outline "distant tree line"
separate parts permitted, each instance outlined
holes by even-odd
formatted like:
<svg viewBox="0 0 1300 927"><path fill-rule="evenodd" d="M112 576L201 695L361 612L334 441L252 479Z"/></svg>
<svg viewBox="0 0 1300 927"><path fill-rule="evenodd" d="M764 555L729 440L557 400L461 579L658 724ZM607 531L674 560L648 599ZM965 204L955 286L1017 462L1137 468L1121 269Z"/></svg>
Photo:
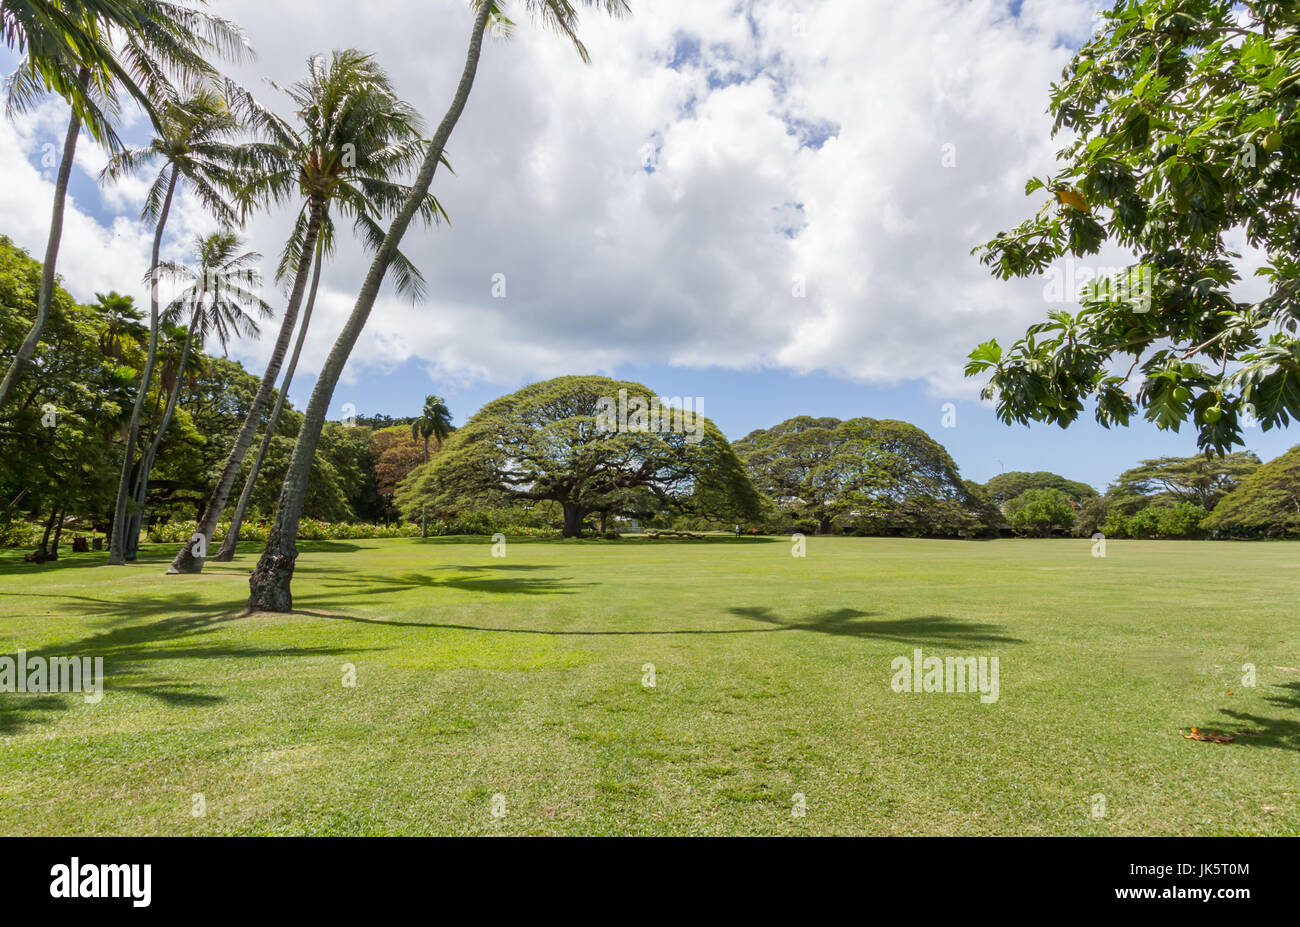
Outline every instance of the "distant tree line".
<svg viewBox="0 0 1300 927"><path fill-rule="evenodd" d="M709 420L672 409L653 418L637 411L613 428L600 417L610 396L654 397L647 385L597 377L559 377L493 400L457 431L441 398L430 396L420 416L361 415L323 425L304 499L304 518L333 523L416 523L425 532L616 533L633 522L648 528L963 538L1105 534L1133 538L1292 537L1300 533L1300 447L1264 466L1252 453L1151 459L1123 473L1104 493L1055 473L1011 471L980 484L964 479L945 448L915 425L893 420L796 417L729 442ZM142 369L152 368L137 424L138 443L148 451L148 479L128 512L141 518L140 530L155 538L173 538L164 526L189 524L201 517L228 461L228 453L256 403L262 381L208 346L224 344L219 331L183 315L162 323L152 365L148 365L150 329L130 298L108 292L81 306L58 284L33 366L41 375L23 379L0 426L1 543L33 546L39 560L56 557L65 537L108 536L120 483L108 462L120 458ZM273 390L245 452L261 476L244 498L247 474L231 485L240 518L255 526L248 537L263 540L302 424L302 414ZM39 290L43 266L0 236L0 353L17 350ZM215 537L230 536L224 521Z"/></svg>

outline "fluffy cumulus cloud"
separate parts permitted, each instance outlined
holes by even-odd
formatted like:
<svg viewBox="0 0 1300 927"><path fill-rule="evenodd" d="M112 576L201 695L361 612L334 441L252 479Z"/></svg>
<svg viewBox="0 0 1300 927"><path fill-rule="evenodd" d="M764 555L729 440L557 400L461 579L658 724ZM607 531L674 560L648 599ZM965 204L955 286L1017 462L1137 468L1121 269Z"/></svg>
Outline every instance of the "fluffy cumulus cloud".
<svg viewBox="0 0 1300 927"><path fill-rule="evenodd" d="M588 12L580 30L594 61L585 66L560 38L535 26L516 0L505 5L519 25L512 37L487 44L474 94L447 151L455 172L439 174L434 189L453 218L450 226L410 234L403 248L429 279L430 298L418 306L386 293L348 367L352 379L416 360L438 379L506 384L561 372L611 370L630 362L822 371L864 382L918 380L949 395L961 388L960 364L973 343L1018 332L1044 312L1043 282L993 282L969 250L1038 207L1023 196L1024 180L1053 163L1046 109L1048 86L1090 29L1096 0L838 0L834 2L634 0L631 19L611 21ZM463 0L388 0L366 3L231 0L215 7L247 28L261 59L235 76L274 102L277 93L261 80L293 81L310 53L351 45L376 53L401 91L433 123L441 116L462 63L470 16ZM137 287L150 236L135 220L143 185L130 184L72 209L60 268L78 293ZM7 232L39 254L44 238L52 170L40 164L40 147L62 132L55 108L0 130L0 218ZM318 367L348 312L368 262L359 246L345 242L327 270L303 368ZM273 259L281 247L289 215L280 212L254 220L251 245ZM208 221L185 201L167 247L175 254ZM233 348L255 367L269 351L270 336ZM87 174L102 166L102 153L88 147L80 161Z"/></svg>

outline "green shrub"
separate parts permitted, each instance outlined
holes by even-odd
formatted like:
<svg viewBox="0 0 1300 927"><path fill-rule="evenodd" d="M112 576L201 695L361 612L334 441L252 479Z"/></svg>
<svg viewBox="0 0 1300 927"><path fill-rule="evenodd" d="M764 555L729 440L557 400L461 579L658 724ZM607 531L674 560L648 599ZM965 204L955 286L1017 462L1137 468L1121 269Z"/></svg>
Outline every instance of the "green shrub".
<svg viewBox="0 0 1300 927"><path fill-rule="evenodd" d="M43 526L21 521L0 522L0 546L7 547L29 547L34 548L40 543L44 530Z"/></svg>
<svg viewBox="0 0 1300 927"><path fill-rule="evenodd" d="M1204 535L1201 525L1207 514L1205 509L1198 504L1184 502L1171 505L1152 505L1139 510L1128 516L1112 511L1101 529L1108 537L1142 539L1198 538Z"/></svg>
<svg viewBox="0 0 1300 927"><path fill-rule="evenodd" d="M340 522L332 523L304 517L299 523L298 540L331 540L392 538L418 536L420 531L419 525L406 523L390 525ZM151 525L147 531L147 540L156 543L181 544L188 540L197 529L197 522L190 520ZM266 541L270 528L270 522L245 522L240 529L240 542L262 543ZM229 528L229 522L220 522L211 542L220 543Z"/></svg>
<svg viewBox="0 0 1300 927"><path fill-rule="evenodd" d="M1076 520L1070 497L1060 489L1028 489L1005 504L1004 512L1008 522L1018 533L1047 536L1055 529L1070 529Z"/></svg>
<svg viewBox="0 0 1300 927"><path fill-rule="evenodd" d="M1207 515L1205 508L1198 504L1183 502L1174 505L1158 507L1157 516L1160 537L1169 538L1194 538L1202 536L1201 523Z"/></svg>

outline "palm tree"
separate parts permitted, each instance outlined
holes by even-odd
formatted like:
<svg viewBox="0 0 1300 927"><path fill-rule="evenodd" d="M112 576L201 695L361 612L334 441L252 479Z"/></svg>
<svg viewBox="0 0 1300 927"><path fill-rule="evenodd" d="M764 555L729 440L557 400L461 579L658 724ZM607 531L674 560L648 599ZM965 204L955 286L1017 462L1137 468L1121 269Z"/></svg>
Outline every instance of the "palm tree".
<svg viewBox="0 0 1300 927"><path fill-rule="evenodd" d="M268 202L300 202L300 207L277 273L281 279L292 276L293 284L280 331L255 398L208 501L196 533L206 543L213 535L270 399L293 332L313 261L320 262L333 247L332 207L351 219L363 240L377 248L384 236L375 216L395 210L410 196L410 188L394 180L419 162L424 152L419 115L397 97L388 77L371 56L350 49L308 60L309 76L286 91L297 107L298 128L271 112L248 93L231 87L231 97L260 139L245 147L252 174L241 195L245 208ZM424 285L416 269L402 256L393 261L394 279L400 290L418 298ZM197 541L193 538L177 553L168 573L200 573L205 559L195 555ZM257 467L274 432L298 353L297 349L258 455ZM418 199L415 210L430 223L444 214L427 190ZM225 560L233 557L237 529L219 554ZM251 499L251 480L245 480L246 493ZM298 341L300 347L306 331L305 320Z"/></svg>
<svg viewBox="0 0 1300 927"><path fill-rule="evenodd" d="M258 325L253 313L263 318L271 315L271 307L260 297L261 275L255 268L262 255L252 251L241 252L242 242L236 234L227 230L194 239L194 266L165 262L156 269L161 277L185 282L183 289L164 309L161 320L163 325L170 326L188 320L182 349L168 397L152 442L143 455L135 485L133 510L126 519L124 552L128 560L134 559L147 496L149 476L178 401L195 339L204 344L214 335L224 354L232 335L256 335Z"/></svg>
<svg viewBox="0 0 1300 927"><path fill-rule="evenodd" d="M337 339L321 371L308 404L277 505L276 515L263 553L250 578L250 609L285 611L292 610L291 582L297 553L295 541L305 499L310 470L333 391L350 354L362 332L402 238L424 201L448 140L465 107L475 79L484 33L492 17L506 27L500 0L473 0L474 17L464 68L451 103L431 140L412 189L390 226L368 272L351 315ZM571 41L584 61L589 60L586 50L576 36L577 12L568 0L525 0L526 9ZM626 0L585 0L585 5L600 8L617 17L629 12Z"/></svg>
<svg viewBox="0 0 1300 927"><path fill-rule="evenodd" d="M426 397L422 414L412 422L411 429L412 439L422 438L424 446L423 451L423 463L427 465L429 461L429 444L431 436L436 438L440 446L453 429L450 411L441 397L430 395ZM421 537L427 537L426 510L422 505L421 518Z"/></svg>
<svg viewBox="0 0 1300 927"><path fill-rule="evenodd" d="M173 79L187 81L216 73L207 58L217 56L238 57L250 51L242 32L228 21L168 0L0 0L0 40L24 56L6 82L6 109L10 115L28 110L50 91L67 100L71 113L55 184L55 194L35 319L0 383L0 407L7 401L35 352L50 314L67 189L78 139L83 126L97 142L114 151L122 147L113 126L119 108L118 87L125 90L157 124L155 103L171 95Z"/></svg>
<svg viewBox="0 0 1300 927"><path fill-rule="evenodd" d="M144 326L140 324L143 315L135 308L132 297L111 291L107 293L96 293L96 304L103 317L104 327L100 337L99 346L104 355L116 361L123 361L125 357L125 347L144 334Z"/></svg>
<svg viewBox="0 0 1300 927"><path fill-rule="evenodd" d="M157 354L160 316L157 281L162 240L174 197L182 182L216 217L227 223L236 218L234 209L226 202L227 192L238 187L236 165L240 158L239 148L227 140L240 128L225 101L212 87L201 86L183 100L167 100L158 106L159 133L148 146L122 150L113 156L100 174L101 181L115 182L162 162L145 199L141 218L155 226L148 279L150 283L150 328L146 355L127 433L109 546L109 563L125 563L126 513L131 484L138 476L135 457L142 413L151 386Z"/></svg>

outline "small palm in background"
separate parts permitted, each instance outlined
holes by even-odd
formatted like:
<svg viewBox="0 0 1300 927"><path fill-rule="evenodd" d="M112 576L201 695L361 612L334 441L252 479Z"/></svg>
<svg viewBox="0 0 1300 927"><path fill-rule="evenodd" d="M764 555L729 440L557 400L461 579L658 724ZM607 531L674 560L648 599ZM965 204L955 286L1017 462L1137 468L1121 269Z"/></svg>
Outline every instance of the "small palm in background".
<svg viewBox="0 0 1300 927"><path fill-rule="evenodd" d="M444 400L440 396L430 395L426 397L422 414L412 422L411 431L412 439L423 439L423 462L427 465L429 461L429 447L431 438L435 438L440 446L453 429L451 422L451 414ZM421 513L421 537L427 537L427 512L422 506Z"/></svg>

